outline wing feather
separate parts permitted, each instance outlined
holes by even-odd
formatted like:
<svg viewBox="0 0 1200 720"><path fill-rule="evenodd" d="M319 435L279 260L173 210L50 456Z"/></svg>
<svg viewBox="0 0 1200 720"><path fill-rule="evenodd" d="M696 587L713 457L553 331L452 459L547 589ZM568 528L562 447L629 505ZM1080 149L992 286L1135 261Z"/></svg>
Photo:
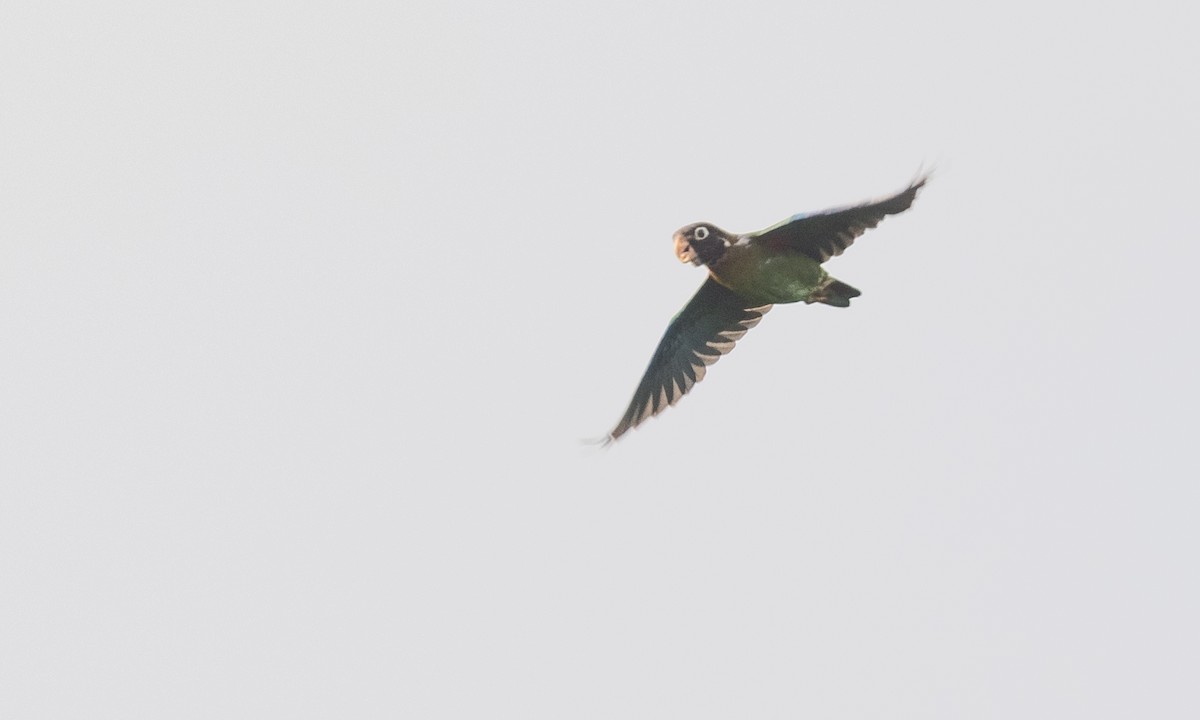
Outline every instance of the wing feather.
<svg viewBox="0 0 1200 720"><path fill-rule="evenodd" d="M886 216L901 213L908 209L928 179L927 175L917 179L905 190L884 199L848 208L833 209L814 214L797 215L771 227L748 236L754 241L799 251L820 263L840 254L868 229L876 227Z"/></svg>
<svg viewBox="0 0 1200 720"><path fill-rule="evenodd" d="M732 291L719 284L710 276L680 313L673 318L659 344L624 415L607 437L610 442L676 403L704 378L708 367L730 352L747 331L757 325L772 306L748 307L749 303Z"/></svg>

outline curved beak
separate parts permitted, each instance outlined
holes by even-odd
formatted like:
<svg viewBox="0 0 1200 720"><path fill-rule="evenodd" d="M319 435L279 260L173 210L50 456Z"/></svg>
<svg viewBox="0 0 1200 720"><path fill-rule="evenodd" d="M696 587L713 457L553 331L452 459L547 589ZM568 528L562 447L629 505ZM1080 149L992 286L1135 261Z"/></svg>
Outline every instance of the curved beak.
<svg viewBox="0 0 1200 720"><path fill-rule="evenodd" d="M697 254L686 239L681 233L676 233L673 237L675 253L680 262L685 263L691 263L695 265L699 265L700 261Z"/></svg>

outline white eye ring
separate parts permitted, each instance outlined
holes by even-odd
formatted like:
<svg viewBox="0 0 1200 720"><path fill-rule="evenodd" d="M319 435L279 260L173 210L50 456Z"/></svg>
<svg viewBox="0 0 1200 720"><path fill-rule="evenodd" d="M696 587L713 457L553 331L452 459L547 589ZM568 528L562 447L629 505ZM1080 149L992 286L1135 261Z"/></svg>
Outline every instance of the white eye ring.
<svg viewBox="0 0 1200 720"><path fill-rule="evenodd" d="M709 231L707 227L701 226L695 229L694 233L694 237L698 240L702 241L706 239L709 235Z"/></svg>

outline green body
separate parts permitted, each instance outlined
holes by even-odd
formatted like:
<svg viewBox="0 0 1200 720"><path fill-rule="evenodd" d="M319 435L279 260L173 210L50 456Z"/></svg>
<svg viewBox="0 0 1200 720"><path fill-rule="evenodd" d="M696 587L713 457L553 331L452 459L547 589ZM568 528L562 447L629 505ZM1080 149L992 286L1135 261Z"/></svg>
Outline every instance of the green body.
<svg viewBox="0 0 1200 720"><path fill-rule="evenodd" d="M717 281L755 304L763 305L813 301L815 294L830 282L828 274L815 260L798 252L770 250L761 245L751 244L731 246L710 271Z"/></svg>

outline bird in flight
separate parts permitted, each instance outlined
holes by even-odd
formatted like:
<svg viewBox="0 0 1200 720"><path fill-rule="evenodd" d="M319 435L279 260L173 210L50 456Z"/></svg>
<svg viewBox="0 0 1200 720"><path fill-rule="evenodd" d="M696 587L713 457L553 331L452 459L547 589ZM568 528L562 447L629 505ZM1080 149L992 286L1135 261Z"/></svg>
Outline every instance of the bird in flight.
<svg viewBox="0 0 1200 720"><path fill-rule="evenodd" d="M705 377L707 367L729 353L746 332L757 325L774 304L802 302L847 307L860 291L830 276L821 265L843 251L868 229L876 227L884 217L906 211L928 179L927 175L916 178L904 191L873 202L809 214L798 214L761 231L734 235L706 221L687 225L673 234L674 248L679 261L708 267L708 276L692 299L670 322L621 420L602 441L607 445L677 402Z"/></svg>

